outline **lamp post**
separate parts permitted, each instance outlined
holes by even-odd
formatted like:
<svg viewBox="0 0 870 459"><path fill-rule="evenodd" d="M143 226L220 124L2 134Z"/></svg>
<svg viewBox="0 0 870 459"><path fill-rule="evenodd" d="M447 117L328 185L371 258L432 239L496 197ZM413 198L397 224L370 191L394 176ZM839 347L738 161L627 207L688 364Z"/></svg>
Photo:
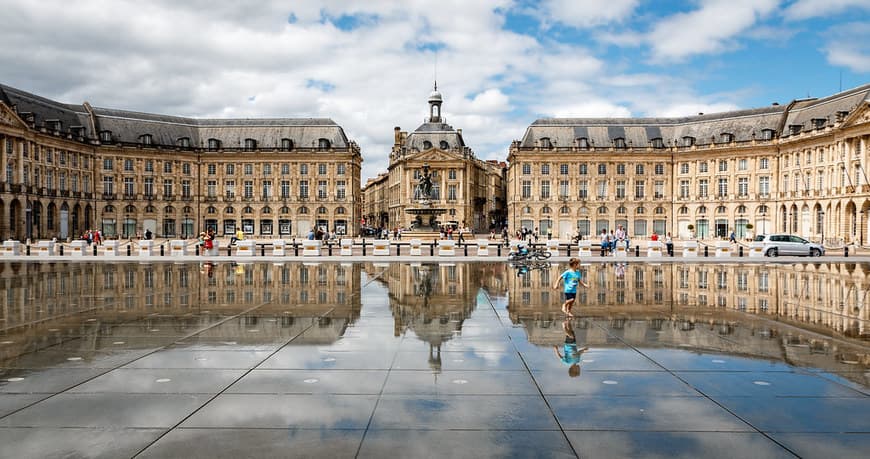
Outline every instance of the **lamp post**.
<svg viewBox="0 0 870 459"><path fill-rule="evenodd" d="M766 233L766 211L762 211L762 235L765 235Z"/></svg>
<svg viewBox="0 0 870 459"><path fill-rule="evenodd" d="M825 212L820 210L819 214L821 226L821 245L824 246L825 240L825 220L824 222Z"/></svg>
<svg viewBox="0 0 870 459"><path fill-rule="evenodd" d="M858 226L859 238L859 245L863 247L863 235L864 237L863 225L864 217L863 219L864 211L865 210L861 210L860 213L860 218Z"/></svg>

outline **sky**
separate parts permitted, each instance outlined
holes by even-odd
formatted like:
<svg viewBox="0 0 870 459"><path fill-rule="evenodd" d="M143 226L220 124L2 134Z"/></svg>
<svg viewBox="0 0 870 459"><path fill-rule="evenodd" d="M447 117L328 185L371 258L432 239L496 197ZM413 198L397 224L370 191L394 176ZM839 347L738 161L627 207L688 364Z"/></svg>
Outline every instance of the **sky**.
<svg viewBox="0 0 870 459"><path fill-rule="evenodd" d="M326 117L335 120L363 150L362 181L386 171L395 126L413 132L428 116L427 98L436 79L444 99L443 115L481 159L505 160L512 140L520 139L533 120L545 117L605 117L678 116L757 107L809 97L822 97L870 82L870 0L698 0L682 2L659 0L367 0L279 1L265 0L0 0L0 82L62 102L191 117Z"/></svg>

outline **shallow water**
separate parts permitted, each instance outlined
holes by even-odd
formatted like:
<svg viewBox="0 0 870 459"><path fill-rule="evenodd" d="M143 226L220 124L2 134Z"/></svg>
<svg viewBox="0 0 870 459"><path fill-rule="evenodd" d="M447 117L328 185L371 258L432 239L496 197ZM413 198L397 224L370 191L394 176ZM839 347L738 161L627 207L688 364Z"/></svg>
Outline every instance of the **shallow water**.
<svg viewBox="0 0 870 459"><path fill-rule="evenodd" d="M502 263L413 264L387 263L293 263L236 264L108 263L0 263L0 456L100 455L115 456L266 456L289 450L323 456L377 456L390 453L408 456L649 455L722 456L859 455L870 447L870 389L869 266L849 264L754 265L594 264L581 268L590 288L580 290L570 321L560 310L561 292L551 288L564 265L514 266Z"/></svg>

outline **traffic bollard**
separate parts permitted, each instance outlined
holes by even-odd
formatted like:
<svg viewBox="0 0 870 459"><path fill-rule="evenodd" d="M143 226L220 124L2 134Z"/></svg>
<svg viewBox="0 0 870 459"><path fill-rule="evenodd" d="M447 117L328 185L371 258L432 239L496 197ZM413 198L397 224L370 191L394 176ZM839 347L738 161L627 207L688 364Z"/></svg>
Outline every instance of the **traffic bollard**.
<svg viewBox="0 0 870 459"><path fill-rule="evenodd" d="M59 245L59 255L62 256L64 255L64 252L63 245Z"/></svg>
<svg viewBox="0 0 870 459"><path fill-rule="evenodd" d="M93 245L93 255L96 256L97 256L97 245L95 242Z"/></svg>
<svg viewBox="0 0 870 459"><path fill-rule="evenodd" d="M128 244L127 247L127 256L131 256L132 248L132 244Z"/></svg>
<svg viewBox="0 0 870 459"><path fill-rule="evenodd" d="M709 250L708 252L709 247L705 245L704 250L704 257L708 257L709 255Z"/></svg>

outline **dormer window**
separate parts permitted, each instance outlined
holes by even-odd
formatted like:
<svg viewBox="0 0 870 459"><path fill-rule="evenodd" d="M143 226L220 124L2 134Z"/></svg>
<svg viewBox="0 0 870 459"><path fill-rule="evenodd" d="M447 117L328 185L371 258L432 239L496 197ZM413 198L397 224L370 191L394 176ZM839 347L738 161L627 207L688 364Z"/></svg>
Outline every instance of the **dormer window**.
<svg viewBox="0 0 870 459"><path fill-rule="evenodd" d="M448 150L449 148L449 143L446 141L442 141L444 140L440 141L440 148L443 150Z"/></svg>
<svg viewBox="0 0 870 459"><path fill-rule="evenodd" d="M208 140L208 150L211 151L216 151L220 149L221 147L221 141L217 139L211 138L209 139Z"/></svg>
<svg viewBox="0 0 870 459"><path fill-rule="evenodd" d="M431 149L432 147L432 143L429 141L427 140L423 142L423 149L426 150Z"/></svg>
<svg viewBox="0 0 870 459"><path fill-rule="evenodd" d="M256 149L257 147L257 140L248 138L244 140L244 145L245 151L252 151Z"/></svg>
<svg viewBox="0 0 870 459"><path fill-rule="evenodd" d="M283 151L288 151L292 150L293 146L293 142L292 139L287 138L283 138L281 141L281 147Z"/></svg>
<svg viewBox="0 0 870 459"><path fill-rule="evenodd" d="M827 122L827 119L823 118L816 118L811 120L813 127L818 130L824 129Z"/></svg>
<svg viewBox="0 0 870 459"><path fill-rule="evenodd" d="M139 137L139 140L141 145L149 146L153 144L153 138L151 134L144 134Z"/></svg>
<svg viewBox="0 0 870 459"><path fill-rule="evenodd" d="M626 148L625 138L615 138L614 140L613 138L614 147L618 149L622 149Z"/></svg>
<svg viewBox="0 0 870 459"><path fill-rule="evenodd" d="M651 144L652 148L659 149L665 148L664 147L663 138L654 138L652 139L651 140Z"/></svg>
<svg viewBox="0 0 870 459"><path fill-rule="evenodd" d="M579 148L584 149L588 149L589 147L589 143L588 138L582 137L577 139L577 143Z"/></svg>
<svg viewBox="0 0 870 459"><path fill-rule="evenodd" d="M182 137L177 140L177 145L182 148L189 148L190 146L190 138L188 137Z"/></svg>
<svg viewBox="0 0 870 459"><path fill-rule="evenodd" d="M802 129L803 125L789 125L789 131L790 135L795 135L800 133Z"/></svg>
<svg viewBox="0 0 870 459"><path fill-rule="evenodd" d="M330 142L329 140L324 138L320 138L318 141L318 148L322 150L325 150L330 148Z"/></svg>
<svg viewBox="0 0 870 459"><path fill-rule="evenodd" d="M719 136L721 137L721 142L724 143L729 143L734 141L734 135L730 133L723 133Z"/></svg>
<svg viewBox="0 0 870 459"><path fill-rule="evenodd" d="M57 132L61 130L61 128L62 124L60 120L47 120L46 122L46 126L48 130Z"/></svg>
<svg viewBox="0 0 870 459"><path fill-rule="evenodd" d="M694 145L695 145L695 138L690 136L684 136L682 140L683 140L683 146L686 147L690 147Z"/></svg>
<svg viewBox="0 0 870 459"><path fill-rule="evenodd" d="M71 128L71 132L74 136L79 137L83 137L85 133L85 128L82 126L74 126L72 127Z"/></svg>
<svg viewBox="0 0 870 459"><path fill-rule="evenodd" d="M761 139L764 140L772 140L774 136L774 132L776 132L772 129L762 129L761 134Z"/></svg>
<svg viewBox="0 0 870 459"><path fill-rule="evenodd" d="M552 148L552 144L550 138L546 137L543 137L539 139L539 144L541 148Z"/></svg>
<svg viewBox="0 0 870 459"><path fill-rule="evenodd" d="M103 130L105 131L100 131L99 136L99 140L102 142L106 143L110 143L112 140L112 132L107 130Z"/></svg>

